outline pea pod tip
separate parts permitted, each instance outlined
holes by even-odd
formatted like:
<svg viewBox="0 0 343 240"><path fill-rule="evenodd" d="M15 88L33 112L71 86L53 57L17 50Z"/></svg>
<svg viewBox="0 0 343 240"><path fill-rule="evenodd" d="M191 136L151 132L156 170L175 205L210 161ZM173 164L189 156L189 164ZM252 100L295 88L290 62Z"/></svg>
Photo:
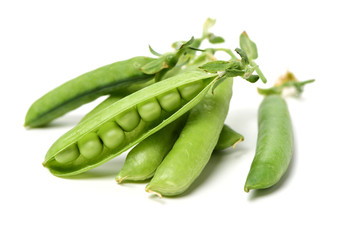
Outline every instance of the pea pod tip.
<svg viewBox="0 0 343 240"><path fill-rule="evenodd" d="M123 183L121 182L129 176L125 176L123 177L119 176L114 179L116 180L118 184Z"/></svg>
<svg viewBox="0 0 343 240"><path fill-rule="evenodd" d="M244 138L240 138L238 141L233 144L232 148L235 149L236 147L239 143L244 141Z"/></svg>
<svg viewBox="0 0 343 240"><path fill-rule="evenodd" d="M157 196L161 199L162 198L162 194L158 192L150 190L148 187L146 190L146 192L153 194Z"/></svg>

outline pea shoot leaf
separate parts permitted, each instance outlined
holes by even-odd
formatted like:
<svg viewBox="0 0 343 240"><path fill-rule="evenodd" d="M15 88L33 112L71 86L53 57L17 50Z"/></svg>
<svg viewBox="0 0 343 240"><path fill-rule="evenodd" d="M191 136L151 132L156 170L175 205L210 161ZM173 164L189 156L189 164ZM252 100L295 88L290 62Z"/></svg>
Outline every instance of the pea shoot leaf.
<svg viewBox="0 0 343 240"><path fill-rule="evenodd" d="M153 49L152 48L149 44L149 49L152 54L156 56L160 56L163 55L157 52Z"/></svg>
<svg viewBox="0 0 343 240"><path fill-rule="evenodd" d="M236 48L235 51L240 55L242 64L245 66L249 64L249 60L247 55L244 50L240 49L241 48Z"/></svg>
<svg viewBox="0 0 343 240"><path fill-rule="evenodd" d="M228 68L230 67L230 63L226 61L218 61L220 60L216 61L209 62L199 67L201 69L202 69L207 72L212 73L217 73L219 71L224 71Z"/></svg>
<svg viewBox="0 0 343 240"><path fill-rule="evenodd" d="M247 56L251 59L257 59L258 57L257 47L255 43L251 40L245 31L240 35L240 48L246 52Z"/></svg>
<svg viewBox="0 0 343 240"><path fill-rule="evenodd" d="M258 81L259 80L259 76L257 75L252 75L247 78L245 78L246 80L252 83L254 83Z"/></svg>
<svg viewBox="0 0 343 240"><path fill-rule="evenodd" d="M203 33L204 35L208 34L208 30L215 25L216 21L215 19L209 18L204 22L203 27Z"/></svg>
<svg viewBox="0 0 343 240"><path fill-rule="evenodd" d="M221 43L225 42L224 38L223 38L219 36L217 36L213 34L209 34L208 39L210 43L215 44Z"/></svg>

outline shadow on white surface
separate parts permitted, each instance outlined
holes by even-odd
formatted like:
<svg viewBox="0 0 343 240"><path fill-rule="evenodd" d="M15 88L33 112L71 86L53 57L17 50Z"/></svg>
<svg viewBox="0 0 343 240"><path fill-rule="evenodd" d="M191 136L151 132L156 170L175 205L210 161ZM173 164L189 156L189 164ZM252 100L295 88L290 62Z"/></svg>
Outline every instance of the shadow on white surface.
<svg viewBox="0 0 343 240"><path fill-rule="evenodd" d="M84 117L84 115L78 114L67 114L56 119L46 125L41 127L42 128L71 128L78 124L80 120Z"/></svg>
<svg viewBox="0 0 343 240"><path fill-rule="evenodd" d="M96 179L96 178L103 179L112 178L114 181L114 179L116 175L120 170L123 164L124 164L124 159L126 158L119 157L117 158L112 160L96 168L80 174L73 176L64 177L62 178L75 180Z"/></svg>
<svg viewBox="0 0 343 240"><path fill-rule="evenodd" d="M231 148L226 150L214 152L211 157L211 158L199 176L193 183L185 192L180 195L176 196L177 197L182 197L191 194L197 190L201 189L201 187L206 185L206 182L210 181L211 178L215 176L215 173L218 168L222 167L223 164L225 164L225 168L229 168L231 167L227 165L233 164L233 161L239 159L241 154L242 155L246 153L245 152L243 148L236 149L234 150Z"/></svg>

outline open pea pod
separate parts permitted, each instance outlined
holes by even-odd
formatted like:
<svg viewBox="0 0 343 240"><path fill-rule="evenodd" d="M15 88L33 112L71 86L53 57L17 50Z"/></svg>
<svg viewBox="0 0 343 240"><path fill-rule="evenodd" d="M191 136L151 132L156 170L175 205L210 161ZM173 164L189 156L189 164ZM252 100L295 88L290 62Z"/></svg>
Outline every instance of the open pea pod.
<svg viewBox="0 0 343 240"><path fill-rule="evenodd" d="M216 80L217 74L213 74L197 71L190 71L175 76L142 89L116 102L100 111L96 114L83 121L62 136L51 146L46 155L43 165L49 169L51 173L57 176L66 176L75 175L86 171L96 167L106 162L122 153L141 141L175 120L188 111L201 101Z"/></svg>

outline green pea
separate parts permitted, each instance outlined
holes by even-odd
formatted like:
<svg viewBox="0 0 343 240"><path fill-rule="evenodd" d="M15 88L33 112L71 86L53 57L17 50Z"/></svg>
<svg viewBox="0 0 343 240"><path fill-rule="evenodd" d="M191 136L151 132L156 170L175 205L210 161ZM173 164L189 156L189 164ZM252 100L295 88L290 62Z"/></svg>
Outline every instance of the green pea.
<svg viewBox="0 0 343 240"><path fill-rule="evenodd" d="M93 132L92 133L88 133L88 134L79 140L78 145L81 155L88 159L92 159L96 157L101 154L103 146L97 134Z"/></svg>
<svg viewBox="0 0 343 240"><path fill-rule="evenodd" d="M124 141L125 135L123 131L116 123L112 122L108 122L100 127L98 134L100 138L106 147L113 149L119 146Z"/></svg>
<svg viewBox="0 0 343 240"><path fill-rule="evenodd" d="M120 114L116 119L117 124L121 127L124 131L129 132L136 128L141 120L139 115L136 109L130 109Z"/></svg>
<svg viewBox="0 0 343 240"><path fill-rule="evenodd" d="M68 163L78 158L80 154L76 144L72 144L74 145L71 145L59 153L55 155L55 160L60 163Z"/></svg>
<svg viewBox="0 0 343 240"><path fill-rule="evenodd" d="M202 83L200 82L195 82L197 83L192 83L181 87L178 89L180 93L182 98L186 100L190 100L191 99L195 96L201 91L202 87Z"/></svg>
<svg viewBox="0 0 343 240"><path fill-rule="evenodd" d="M25 122L25 126L30 127L39 127L45 125L68 112L96 99L101 96L106 95L110 93L120 95L137 85L139 86L148 82L155 76L152 74L145 74L139 69L143 66L155 60L156 59L145 57L135 57L130 59L113 63L99 68L79 76L63 84L49 92L34 102L31 106L26 115Z"/></svg>
<svg viewBox="0 0 343 240"><path fill-rule="evenodd" d="M189 71L164 80L144 88L106 106L104 108L100 107L92 114L58 139L50 148L47 153L43 165L49 169L51 173L57 176L69 176L81 173L96 167L110 160L131 148L143 140L161 129L177 119L198 104L205 96L214 83L217 75L196 71ZM70 164L65 164L55 161L55 156L62 150L73 144L80 142L80 138L90 133L97 133L101 129L103 125L116 120L125 113L131 110L135 110L139 104L156 98L179 87L196 81L200 81L204 82L204 86L202 90L199 94L189 101L180 106L176 111L170 112L162 111L161 116L156 120L148 122L144 121L140 121L138 125L131 132L125 132L125 137L121 145L113 149L105 147L101 153L90 161L83 155L80 147L81 156Z"/></svg>
<svg viewBox="0 0 343 240"><path fill-rule="evenodd" d="M286 102L280 95L271 95L270 96L266 96L260 105L258 113L258 136L255 155L245 184L244 189L247 193L251 189L262 189L270 187L276 184L286 172L292 157L293 151L293 131L290 116Z"/></svg>
<svg viewBox="0 0 343 240"><path fill-rule="evenodd" d="M177 89L174 89L157 97L158 100L160 104L164 110L169 112L174 110L180 107L181 103L181 98L179 93Z"/></svg>
<svg viewBox="0 0 343 240"><path fill-rule="evenodd" d="M196 106L191 110L186 123L172 149L167 155L157 169L151 181L146 187L146 192L154 193L160 196L174 196L183 193L194 181L199 175L209 160L219 138L220 133L223 127L225 119L227 115L232 94L232 78L226 78L215 90L213 96L211 92Z"/></svg>
<svg viewBox="0 0 343 240"><path fill-rule="evenodd" d="M160 117L161 113L161 107L156 99L155 98L142 103L137 105L137 109L139 114L144 121L152 121Z"/></svg>

